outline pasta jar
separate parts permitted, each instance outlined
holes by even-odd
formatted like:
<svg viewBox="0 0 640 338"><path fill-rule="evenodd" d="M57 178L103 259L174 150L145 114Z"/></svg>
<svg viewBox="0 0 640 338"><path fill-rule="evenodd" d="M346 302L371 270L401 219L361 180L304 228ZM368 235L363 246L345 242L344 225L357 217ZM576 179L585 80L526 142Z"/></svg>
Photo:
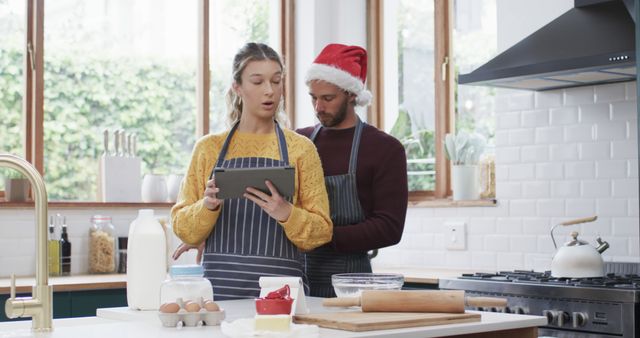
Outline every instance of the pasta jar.
<svg viewBox="0 0 640 338"><path fill-rule="evenodd" d="M89 273L116 273L116 239L114 226L111 222L111 216L95 215L91 218L92 225L89 231Z"/></svg>
<svg viewBox="0 0 640 338"><path fill-rule="evenodd" d="M170 267L170 277L162 283L160 291L160 304L171 303L186 303L190 301L202 304L205 300L213 300L213 291L211 282L204 277L204 268L200 265L175 265Z"/></svg>

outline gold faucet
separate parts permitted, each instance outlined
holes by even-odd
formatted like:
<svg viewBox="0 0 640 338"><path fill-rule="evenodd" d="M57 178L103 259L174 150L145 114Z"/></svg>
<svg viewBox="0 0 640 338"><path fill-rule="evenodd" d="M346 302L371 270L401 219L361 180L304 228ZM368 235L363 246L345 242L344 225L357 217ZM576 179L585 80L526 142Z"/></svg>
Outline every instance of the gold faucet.
<svg viewBox="0 0 640 338"><path fill-rule="evenodd" d="M47 214L48 204L46 190L43 178L33 166L22 158L9 154L0 154L0 167L7 167L17 170L29 179L34 195L36 218L36 284L32 290L32 297L16 297L15 275L11 275L11 285L10 298L6 300L5 310L7 318L32 317L32 331L51 331L53 315L52 310L52 286L48 285Z"/></svg>

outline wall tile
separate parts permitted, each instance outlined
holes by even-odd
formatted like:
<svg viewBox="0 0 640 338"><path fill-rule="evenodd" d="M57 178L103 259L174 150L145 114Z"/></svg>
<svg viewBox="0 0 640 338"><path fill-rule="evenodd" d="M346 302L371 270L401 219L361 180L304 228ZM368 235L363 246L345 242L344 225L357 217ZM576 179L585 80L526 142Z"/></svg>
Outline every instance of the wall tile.
<svg viewBox="0 0 640 338"><path fill-rule="evenodd" d="M638 237L640 228L640 224L639 223L638 218L628 217L629 218L618 217L614 217L612 224L612 234L615 236L625 237L626 236L633 236Z"/></svg>
<svg viewBox="0 0 640 338"><path fill-rule="evenodd" d="M492 252L476 252L471 256L472 262L472 268L482 270L495 270L497 262L497 254Z"/></svg>
<svg viewBox="0 0 640 338"><path fill-rule="evenodd" d="M521 126L527 128L540 127L549 126L549 111L546 109L537 109L539 110L523 111L521 114Z"/></svg>
<svg viewBox="0 0 640 338"><path fill-rule="evenodd" d="M628 200L628 216L633 217L638 217L640 214L639 210L640 208L640 203L638 198L633 198Z"/></svg>
<svg viewBox="0 0 640 338"><path fill-rule="evenodd" d="M498 130L503 129L517 128L520 127L521 120L520 122L521 117L520 113L516 112L511 112L507 113L502 113L496 114L496 125Z"/></svg>
<svg viewBox="0 0 640 338"><path fill-rule="evenodd" d="M563 127L558 127L552 126L554 127L544 127L535 129L535 144L557 144L563 142Z"/></svg>
<svg viewBox="0 0 640 338"><path fill-rule="evenodd" d="M565 212L565 200L551 199L538 199L537 202L537 211L538 211L536 215L543 216L563 216Z"/></svg>
<svg viewBox="0 0 640 338"><path fill-rule="evenodd" d="M626 89L624 83L615 83L613 84L601 85L595 87L595 102L609 102L614 101L625 100Z"/></svg>
<svg viewBox="0 0 640 338"><path fill-rule="evenodd" d="M614 179L612 182L612 194L614 198L631 198L638 197L638 189L639 185L638 179Z"/></svg>
<svg viewBox="0 0 640 338"><path fill-rule="evenodd" d="M500 199L505 199L522 198L522 184L519 182L504 182L500 181L496 183L496 196Z"/></svg>
<svg viewBox="0 0 640 338"><path fill-rule="evenodd" d="M524 145L526 146L521 147L521 153L520 157L522 162L532 162L536 163L543 162L547 162L549 159L549 147L545 145L538 145L528 146Z"/></svg>
<svg viewBox="0 0 640 338"><path fill-rule="evenodd" d="M595 125L595 132L596 140L600 141L617 140L622 140L627 139L628 135L627 128L627 122L611 122L607 123L603 123Z"/></svg>
<svg viewBox="0 0 640 338"><path fill-rule="evenodd" d="M572 125L565 127L564 132L564 142L587 142L595 140L595 125Z"/></svg>
<svg viewBox="0 0 640 338"><path fill-rule="evenodd" d="M492 234L496 232L496 219L492 217L480 217L476 218L471 218L467 227L468 234L474 234L481 235Z"/></svg>
<svg viewBox="0 0 640 338"><path fill-rule="evenodd" d="M550 190L548 181L530 181L528 182L523 182L522 184L523 198L533 198L531 199L540 198L546 198L550 196Z"/></svg>
<svg viewBox="0 0 640 338"><path fill-rule="evenodd" d="M595 199L587 199L581 198L583 199L566 199L566 210L565 212L566 216L575 217L577 218L584 217L587 215L591 215L595 214Z"/></svg>
<svg viewBox="0 0 640 338"><path fill-rule="evenodd" d="M565 105L571 106L572 105L586 104L593 103L595 98L594 88L590 86L585 86L587 87L583 87L569 88L564 90L564 99Z"/></svg>
<svg viewBox="0 0 640 338"><path fill-rule="evenodd" d="M551 223L550 219L545 217L522 217L523 230L523 234L528 235L539 235L537 236L548 234L550 229Z"/></svg>
<svg viewBox="0 0 640 338"><path fill-rule="evenodd" d="M510 236L510 251L512 252L533 253L537 252L537 245L536 236L522 236L516 235L514 236Z"/></svg>
<svg viewBox="0 0 640 338"><path fill-rule="evenodd" d="M495 233L497 234L506 235L515 234L517 235L522 234L522 223L521 219L517 218L509 217L500 217L496 219L496 229Z"/></svg>
<svg viewBox="0 0 640 338"><path fill-rule="evenodd" d="M611 144L611 154L613 159L630 159L638 157L638 153L636 140L631 141L613 141Z"/></svg>
<svg viewBox="0 0 640 338"><path fill-rule="evenodd" d="M631 81L633 82L625 82L626 88L626 99L629 100L636 100L637 94L636 81Z"/></svg>
<svg viewBox="0 0 640 338"><path fill-rule="evenodd" d="M508 106L509 110L513 111L522 110L526 110L533 109L534 105L534 96L533 92L529 91L520 91L509 96Z"/></svg>
<svg viewBox="0 0 640 338"><path fill-rule="evenodd" d="M529 128L530 129L516 129L509 131L509 145L513 146L524 145L528 145L533 144L534 140L534 130Z"/></svg>
<svg viewBox="0 0 640 338"><path fill-rule="evenodd" d="M550 150L550 159L553 161L570 161L578 159L578 148L577 144L562 144L560 145L551 145Z"/></svg>
<svg viewBox="0 0 640 338"><path fill-rule="evenodd" d="M550 184L551 186L551 196L555 198L576 198L580 196L580 181L576 180L566 180L562 181L554 181Z"/></svg>
<svg viewBox="0 0 640 338"><path fill-rule="evenodd" d="M509 205L510 206L509 211L509 215L513 217L531 217L537 215L536 204L535 200L523 200L519 199L519 200L513 199L515 200L510 200Z"/></svg>
<svg viewBox="0 0 640 338"><path fill-rule="evenodd" d="M564 168L562 164L553 162L551 163L542 163L536 164L536 178L541 179L562 179L564 174Z"/></svg>
<svg viewBox="0 0 640 338"><path fill-rule="evenodd" d="M574 124L579 122L579 118L578 107L568 107L554 108L550 109L550 117L551 125L561 125Z"/></svg>
<svg viewBox="0 0 640 338"><path fill-rule="evenodd" d="M510 163L515 163L520 161L520 149L517 147L505 147L503 148L496 148L496 162L500 161L499 162L503 164Z"/></svg>
<svg viewBox="0 0 640 338"><path fill-rule="evenodd" d="M622 216L627 215L627 200L623 199L596 199L596 211L599 216Z"/></svg>
<svg viewBox="0 0 640 338"><path fill-rule="evenodd" d="M509 131L507 130L504 130L500 131L496 131L495 136L495 144L497 147L504 146L508 146L509 144Z"/></svg>
<svg viewBox="0 0 640 338"><path fill-rule="evenodd" d="M593 197L601 198L610 197L612 194L612 184L610 180L598 179L600 180L585 180L581 181L581 193L582 197L589 198L595 198Z"/></svg>
<svg viewBox="0 0 640 338"><path fill-rule="evenodd" d="M583 161L581 162L565 162L564 167L564 177L571 179L593 179L595 176L595 163L590 161Z"/></svg>
<svg viewBox="0 0 640 338"><path fill-rule="evenodd" d="M520 253L498 253L497 260L497 266L499 270L513 270L518 267L523 266L524 259L524 255Z"/></svg>
<svg viewBox="0 0 640 338"><path fill-rule="evenodd" d="M563 101L563 93L560 91L544 91L540 92L535 92L535 108L545 108L558 107L562 105Z"/></svg>
<svg viewBox="0 0 640 338"><path fill-rule="evenodd" d="M529 180L535 178L535 164L515 164L509 166L509 177L508 175L509 180L516 180L520 181L525 180Z"/></svg>
<svg viewBox="0 0 640 338"><path fill-rule="evenodd" d="M608 142L591 142L589 143L583 143L579 144L579 158L582 160L592 160L611 159L611 144Z"/></svg>
<svg viewBox="0 0 640 338"><path fill-rule="evenodd" d="M580 105L580 122L584 124L600 123L604 123L610 121L610 103L598 103L600 104L586 105Z"/></svg>
<svg viewBox="0 0 640 338"><path fill-rule="evenodd" d="M606 179L611 178L626 178L628 173L627 161L623 160L605 160L596 162L596 177L600 179L602 178Z"/></svg>
<svg viewBox="0 0 640 338"><path fill-rule="evenodd" d="M627 177L632 178L638 178L639 171L638 170L638 161L636 160L630 160L627 162L628 172Z"/></svg>
<svg viewBox="0 0 640 338"><path fill-rule="evenodd" d="M497 252L507 252L510 250L509 243L509 236L503 235L486 235L485 238L485 242L484 246L487 248L492 248L492 251Z"/></svg>
<svg viewBox="0 0 640 338"><path fill-rule="evenodd" d="M637 104L635 100L631 101L623 101L615 102L611 103L612 120L617 121L637 121Z"/></svg>

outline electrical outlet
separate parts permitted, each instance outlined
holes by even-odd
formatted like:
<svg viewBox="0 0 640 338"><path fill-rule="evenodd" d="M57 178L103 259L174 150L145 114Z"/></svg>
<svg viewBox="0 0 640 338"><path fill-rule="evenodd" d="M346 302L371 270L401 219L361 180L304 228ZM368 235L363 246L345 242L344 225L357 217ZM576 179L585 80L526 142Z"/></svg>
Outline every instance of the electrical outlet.
<svg viewBox="0 0 640 338"><path fill-rule="evenodd" d="M466 250L466 224L463 222L450 222L445 224L445 248L448 250Z"/></svg>

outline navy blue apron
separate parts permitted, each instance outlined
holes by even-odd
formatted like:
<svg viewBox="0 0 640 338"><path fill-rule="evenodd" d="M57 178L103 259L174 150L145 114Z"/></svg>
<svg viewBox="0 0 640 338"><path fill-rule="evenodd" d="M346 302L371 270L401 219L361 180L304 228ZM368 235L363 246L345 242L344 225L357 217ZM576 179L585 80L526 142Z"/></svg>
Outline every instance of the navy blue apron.
<svg viewBox="0 0 640 338"><path fill-rule="evenodd" d="M285 276L302 277L306 288L308 288L302 264L302 258L298 249L286 236L280 224L251 200L244 198L223 199L220 214L212 232L206 241L203 263L206 278L212 283L215 301L224 300L258 298L260 291L258 280L260 276ZM284 133L276 122L276 131L280 154L280 160L261 157L252 157L224 159L233 135L237 128L237 122L230 131L221 150L216 164L216 168L244 168L289 166L287 146Z"/></svg>
<svg viewBox="0 0 640 338"><path fill-rule="evenodd" d="M334 227L345 226L362 222L365 218L365 214L359 200L356 179L357 157L361 136L365 124L359 118L355 128L351 149L348 174L325 176L325 184L327 189L330 205L330 213ZM330 243L305 254L305 269L309 283L311 296L324 297L336 297L331 282L331 275L340 273L371 272L370 260L366 253L349 254L339 253L335 251ZM322 125L317 125L310 138L314 142Z"/></svg>

